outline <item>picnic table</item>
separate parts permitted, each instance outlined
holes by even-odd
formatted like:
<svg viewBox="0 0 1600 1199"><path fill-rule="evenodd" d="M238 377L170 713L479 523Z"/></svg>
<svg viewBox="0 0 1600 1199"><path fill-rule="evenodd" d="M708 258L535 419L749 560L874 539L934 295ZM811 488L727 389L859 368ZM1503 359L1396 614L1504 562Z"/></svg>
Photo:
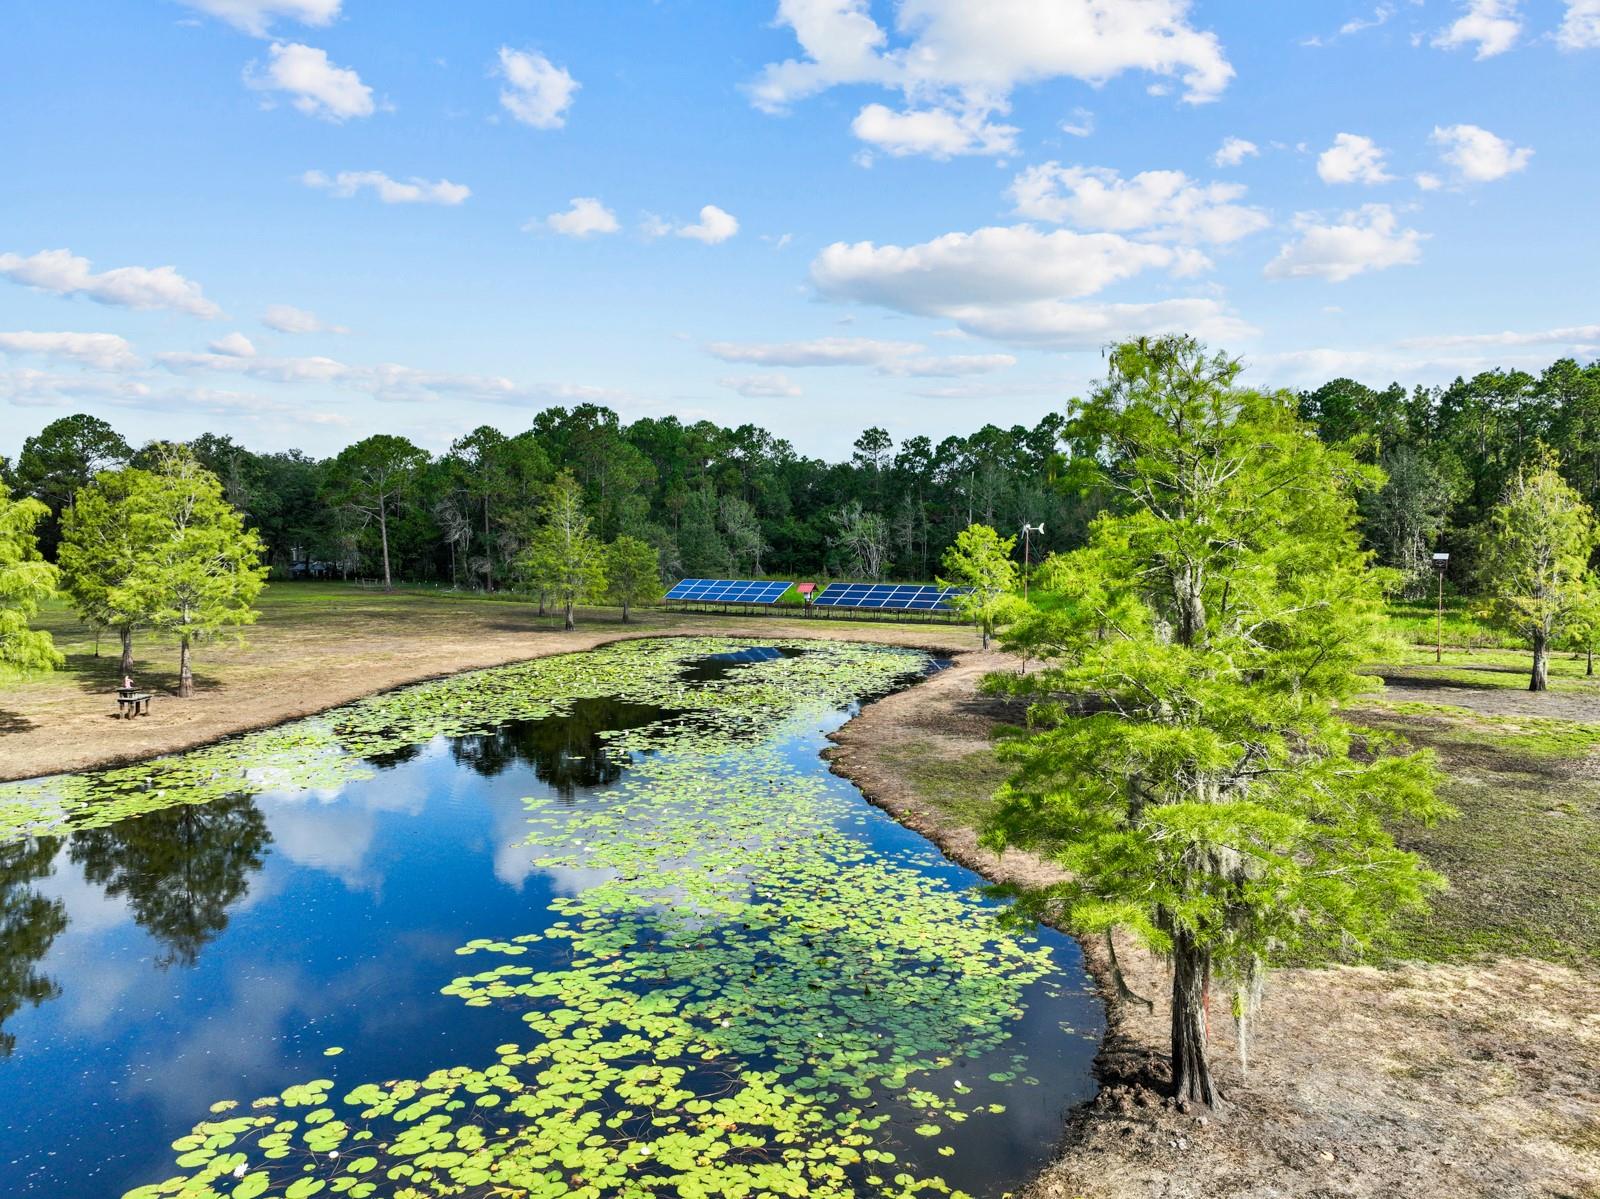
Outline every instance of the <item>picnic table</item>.
<svg viewBox="0 0 1600 1199"><path fill-rule="evenodd" d="M138 715L148 715L149 705L152 695L132 687L117 687L119 713L125 718L131 718Z"/></svg>

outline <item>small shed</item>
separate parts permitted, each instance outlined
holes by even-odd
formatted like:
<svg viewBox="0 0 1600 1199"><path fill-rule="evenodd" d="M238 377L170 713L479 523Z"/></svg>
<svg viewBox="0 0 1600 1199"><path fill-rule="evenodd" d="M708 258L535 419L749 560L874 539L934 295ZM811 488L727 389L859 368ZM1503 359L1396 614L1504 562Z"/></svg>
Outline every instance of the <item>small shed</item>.
<svg viewBox="0 0 1600 1199"><path fill-rule="evenodd" d="M811 604L817 590L817 585L813 582L800 582L795 585L795 589L800 595L804 603L808 606Z"/></svg>

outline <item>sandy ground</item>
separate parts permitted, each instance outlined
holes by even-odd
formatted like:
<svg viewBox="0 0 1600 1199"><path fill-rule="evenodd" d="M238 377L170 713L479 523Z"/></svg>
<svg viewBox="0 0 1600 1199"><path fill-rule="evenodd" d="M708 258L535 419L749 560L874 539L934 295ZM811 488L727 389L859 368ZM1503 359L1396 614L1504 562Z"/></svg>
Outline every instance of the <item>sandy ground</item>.
<svg viewBox="0 0 1600 1199"><path fill-rule="evenodd" d="M116 713L113 645L104 647L105 657L87 665L69 656L71 671L0 694L0 781L105 766L199 746L225 736L313 714L372 693L450 673L579 650L632 637L697 634L760 637L819 637L915 646L941 652L960 652L978 644L975 633L963 626L676 614L662 611L635 612L633 623L622 625L615 610L580 614L579 628L567 634L523 603L469 601L446 605L411 604L395 619L356 618L342 606L330 607L328 619L294 619L277 628L263 622L243 645L204 645L197 654L197 695L177 700L166 648L136 678L156 695L146 716L124 721Z"/></svg>
<svg viewBox="0 0 1600 1199"><path fill-rule="evenodd" d="M1132 990L1155 1001L1153 1010L1109 1000L1110 1033L1096 1064L1103 1089L1094 1103L1070 1113L1060 1158L1028 1190L1031 1199L1348 1197L1438 1199L1538 1196L1594 1199L1600 1191L1600 976L1534 960L1508 959L1472 966L1413 965L1386 971L1362 968L1281 971L1272 976L1252 1043L1249 1076L1240 1069L1230 1021L1220 1011L1213 1027L1218 1074L1230 1106L1220 1115L1178 1110L1156 1090L1167 1070L1163 963L1119 940L1117 951ZM908 782L898 746L957 762L979 751L1004 711L973 691L984 671L1014 665L999 655L971 655L922 686L874 704L837 734L831 762L881 806L938 842L950 856L995 879L1038 880L1051 875L1050 865L1012 850L998 859ZM1104 981L1103 950L1089 945L1090 965Z"/></svg>

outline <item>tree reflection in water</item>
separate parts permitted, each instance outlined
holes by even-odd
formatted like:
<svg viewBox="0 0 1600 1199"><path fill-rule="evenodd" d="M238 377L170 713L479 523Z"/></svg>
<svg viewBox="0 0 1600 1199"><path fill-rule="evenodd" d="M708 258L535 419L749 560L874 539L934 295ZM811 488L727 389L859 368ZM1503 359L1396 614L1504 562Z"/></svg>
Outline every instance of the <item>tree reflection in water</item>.
<svg viewBox="0 0 1600 1199"><path fill-rule="evenodd" d="M520 762L532 766L537 777L557 791L563 799L572 799L577 790L612 784L631 761L627 752L608 745L601 733L642 727L679 714L658 706L623 702L605 698L584 698L573 701L569 713L540 719L512 721L491 732L452 738L451 751L454 760L489 778L498 775Z"/></svg>
<svg viewBox="0 0 1600 1199"><path fill-rule="evenodd" d="M228 926L228 909L248 892L251 875L260 870L271 836L261 813L250 796L229 796L201 805L182 805L104 827L74 831L69 847L70 858L82 868L86 880L104 887L107 895L126 899L135 920L165 948L156 963L164 969L174 964L193 966L204 946Z"/></svg>
<svg viewBox="0 0 1600 1199"><path fill-rule="evenodd" d="M4 1031L4 1023L25 1005L36 1006L59 995L61 988L50 978L36 971L36 966L69 922L65 906L60 899L48 898L32 888L31 883L49 876L61 841L57 838L36 838L0 847L0 1058L11 1054L15 1047L15 1036Z"/></svg>

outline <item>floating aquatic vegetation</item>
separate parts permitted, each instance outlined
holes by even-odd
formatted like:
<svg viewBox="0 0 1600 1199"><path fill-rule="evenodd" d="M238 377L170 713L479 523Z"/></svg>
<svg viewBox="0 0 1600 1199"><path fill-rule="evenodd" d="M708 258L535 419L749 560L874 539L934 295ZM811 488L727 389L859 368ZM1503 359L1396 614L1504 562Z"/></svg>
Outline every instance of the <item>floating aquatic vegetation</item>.
<svg viewBox="0 0 1600 1199"><path fill-rule="evenodd" d="M944 1139L957 1124L1004 1110L948 1075L952 1063L985 1059L1006 1042L1025 987L1054 971L1048 951L1000 927L979 901L863 842L851 798L821 773L785 756L781 744L854 698L884 691L926 662L920 654L865 646L821 645L800 657L752 662L724 679L686 684L683 664L731 644L712 639L642 643L441 681L338 710L262 748L313 748L318 780L441 733L472 734L601 695L671 710L673 718L606 735L606 751L630 756L618 782L575 808L554 797L527 800L530 837L542 867L580 869L603 881L550 903L555 919L535 933L473 940L457 949L465 972L442 989L500 1024L500 1044L474 1063L444 1067L422 1078L336 1081L340 1049L326 1046L325 1076L243 1104L225 1099L174 1145L177 1174L128 1193L128 1199L468 1195L631 1197L934 1195L951 1188L905 1162L907 1148L932 1142L941 1158L956 1152ZM197 765L172 758L168 777L199 777L199 789L248 786L253 765L247 756ZM252 737L229 743L242 756Z"/></svg>
<svg viewBox="0 0 1600 1199"><path fill-rule="evenodd" d="M802 656L745 666L737 679L687 687L678 680L682 662L746 646L714 637L634 640L587 653L553 656L515 665L465 673L374 696L304 720L230 738L205 748L102 771L0 785L0 844L106 824L177 805L203 803L224 795L336 787L373 774L371 761L437 738L488 732L510 721L564 714L577 698L608 698L712 711L725 707L741 718L722 730L723 735L747 737L786 716L797 698L812 696L832 706L884 686L927 660L916 651L832 643L816 653L817 643L771 643L778 647L808 650ZM733 681L738 685L737 700L728 699Z"/></svg>

